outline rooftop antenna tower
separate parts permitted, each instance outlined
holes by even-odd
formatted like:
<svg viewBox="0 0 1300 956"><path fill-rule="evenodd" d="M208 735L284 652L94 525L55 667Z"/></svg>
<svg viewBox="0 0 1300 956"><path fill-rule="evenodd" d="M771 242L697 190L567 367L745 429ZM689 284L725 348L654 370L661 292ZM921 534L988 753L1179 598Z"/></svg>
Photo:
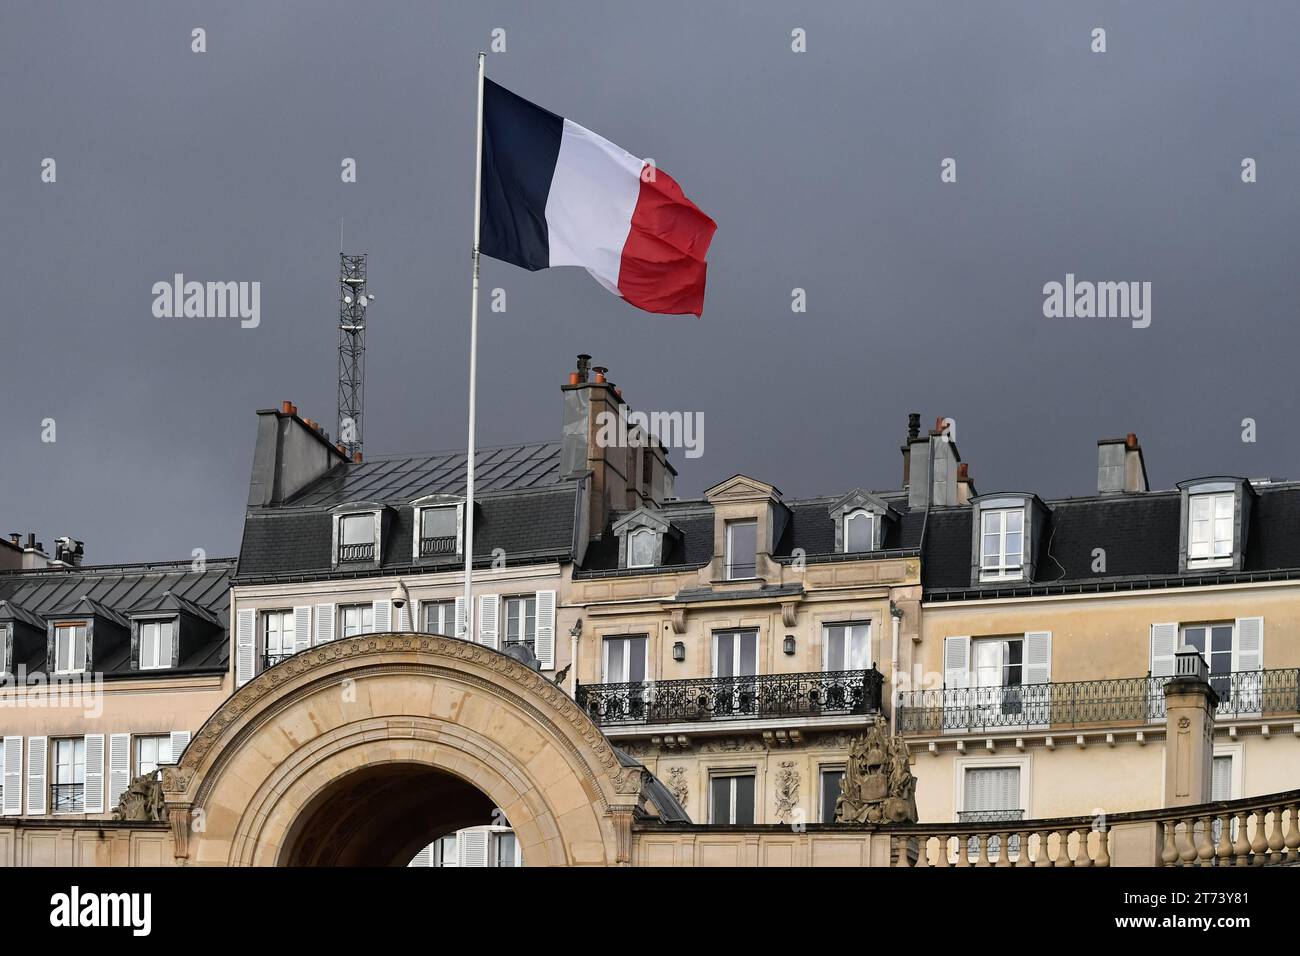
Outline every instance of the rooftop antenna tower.
<svg viewBox="0 0 1300 956"><path fill-rule="evenodd" d="M367 254L347 255L341 251L339 281L339 330L338 439L350 458L358 459L363 450L362 432L366 317L368 306L374 296L367 293Z"/></svg>

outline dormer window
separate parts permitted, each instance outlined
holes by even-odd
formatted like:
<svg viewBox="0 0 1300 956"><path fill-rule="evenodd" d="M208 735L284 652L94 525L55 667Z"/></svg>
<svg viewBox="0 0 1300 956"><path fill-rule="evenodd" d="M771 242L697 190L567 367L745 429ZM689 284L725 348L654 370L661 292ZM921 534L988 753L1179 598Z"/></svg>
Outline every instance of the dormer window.
<svg viewBox="0 0 1300 956"><path fill-rule="evenodd" d="M85 622L58 624L54 629L54 673L84 672L86 668L86 646L88 629Z"/></svg>
<svg viewBox="0 0 1300 956"><path fill-rule="evenodd" d="M1182 498L1181 512L1182 522L1180 541L1180 571L1187 572L1224 569L1238 571L1244 566L1245 532L1249 525L1250 510L1255 494L1249 483L1241 478L1224 477L1200 479L1178 483Z"/></svg>
<svg viewBox="0 0 1300 956"><path fill-rule="evenodd" d="M1024 551L1024 507L981 509L980 517L981 523L980 577L982 581L1005 580L1019 580L1023 578Z"/></svg>
<svg viewBox="0 0 1300 956"><path fill-rule="evenodd" d="M756 577L757 567L757 521L750 519L727 522L726 527L726 539L725 568L727 580L749 579Z"/></svg>
<svg viewBox="0 0 1300 956"><path fill-rule="evenodd" d="M648 528L641 528L628 535L628 551L627 568L647 568L655 566L656 532Z"/></svg>
<svg viewBox="0 0 1300 956"><path fill-rule="evenodd" d="M139 666L140 670L167 668L172 666L174 657L176 622L172 620L153 620L139 622Z"/></svg>
<svg viewBox="0 0 1300 956"><path fill-rule="evenodd" d="M378 565L381 553L382 509L379 505L364 509L355 505L344 505L337 509L333 516L333 561L334 565L347 564L365 564Z"/></svg>
<svg viewBox="0 0 1300 956"><path fill-rule="evenodd" d="M414 530L413 539L413 559L431 561L453 558L461 553L463 536L463 502L459 499L443 495L431 495L412 502Z"/></svg>
<svg viewBox="0 0 1300 956"><path fill-rule="evenodd" d="M873 550L873 515L864 509L860 509L847 513L844 517L843 549L845 553L859 553Z"/></svg>

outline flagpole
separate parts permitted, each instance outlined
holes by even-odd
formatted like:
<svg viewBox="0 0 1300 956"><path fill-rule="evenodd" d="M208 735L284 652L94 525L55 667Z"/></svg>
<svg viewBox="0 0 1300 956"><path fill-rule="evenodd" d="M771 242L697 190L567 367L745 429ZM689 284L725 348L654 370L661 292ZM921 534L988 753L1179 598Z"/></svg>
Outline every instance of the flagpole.
<svg viewBox="0 0 1300 956"><path fill-rule="evenodd" d="M475 611L472 595L473 546L474 532L476 381L480 254L479 250L480 232L481 173L484 111L484 72L485 52L479 52L477 63L477 116L474 179L474 197L472 263L472 292L468 399L467 478L464 520L464 556L465 560L464 595L466 631L463 637L467 640L474 640Z"/></svg>

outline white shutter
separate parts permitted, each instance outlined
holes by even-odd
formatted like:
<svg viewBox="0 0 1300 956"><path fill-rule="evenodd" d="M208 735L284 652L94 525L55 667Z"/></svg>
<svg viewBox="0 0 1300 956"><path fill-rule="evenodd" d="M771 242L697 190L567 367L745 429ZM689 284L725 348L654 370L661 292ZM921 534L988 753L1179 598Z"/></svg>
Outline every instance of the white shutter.
<svg viewBox="0 0 1300 956"><path fill-rule="evenodd" d="M408 604L403 604L398 610L398 620L397 631L404 633L410 631L409 620Z"/></svg>
<svg viewBox="0 0 1300 956"><path fill-rule="evenodd" d="M178 763L183 752L191 738L191 732L187 731L172 731L170 734L170 754L168 762L172 764Z"/></svg>
<svg viewBox="0 0 1300 956"><path fill-rule="evenodd" d="M467 618L465 600L463 596L459 596L455 598L455 633L453 636L462 640L466 639Z"/></svg>
<svg viewBox="0 0 1300 956"><path fill-rule="evenodd" d="M494 648L498 648L498 595L492 594L479 595L478 602L478 643Z"/></svg>
<svg viewBox="0 0 1300 956"><path fill-rule="evenodd" d="M84 735L84 757L85 761L83 795L83 810L87 813L104 813L104 761L104 734Z"/></svg>
<svg viewBox="0 0 1300 956"><path fill-rule="evenodd" d="M1233 799L1232 787L1233 777L1233 757L1229 755L1213 756L1212 765L1212 784L1210 801L1225 801Z"/></svg>
<svg viewBox="0 0 1300 956"><path fill-rule="evenodd" d="M1262 697L1264 622L1262 617L1237 618L1232 658L1232 667L1234 674L1232 692L1237 696L1236 709L1238 716L1258 716L1262 711Z"/></svg>
<svg viewBox="0 0 1300 956"><path fill-rule="evenodd" d="M433 866L433 853L434 845L432 844L420 850L412 860L408 863L408 867L429 867Z"/></svg>
<svg viewBox="0 0 1300 956"><path fill-rule="evenodd" d="M1022 810L1020 803L1020 767L995 767L991 768L966 768L963 808L964 812Z"/></svg>
<svg viewBox="0 0 1300 956"><path fill-rule="evenodd" d="M1040 632L1026 632L1024 636L1025 644L1025 684L1047 684L1051 682L1051 651L1052 633L1047 631Z"/></svg>
<svg viewBox="0 0 1300 956"><path fill-rule="evenodd" d="M458 833L459 864L463 867L488 867L488 853L489 833L485 830L469 830Z"/></svg>
<svg viewBox="0 0 1300 956"><path fill-rule="evenodd" d="M1168 677L1174 675L1175 659L1178 642L1178 622L1153 624L1150 628L1150 672L1152 677Z"/></svg>
<svg viewBox="0 0 1300 956"><path fill-rule="evenodd" d="M111 811L118 806L121 796L128 788L131 776L130 767L130 734L112 734L109 740L108 806Z"/></svg>
<svg viewBox="0 0 1300 956"><path fill-rule="evenodd" d="M236 622L236 686L241 686L254 678L256 669L255 659L256 651L256 623L255 612L252 608L238 611Z"/></svg>
<svg viewBox="0 0 1300 956"><path fill-rule="evenodd" d="M964 688L969 685L970 667L970 636L960 636L944 638L944 685L946 689L955 688Z"/></svg>
<svg viewBox="0 0 1300 956"><path fill-rule="evenodd" d="M28 738L27 796L27 814L42 815L46 813L47 747L47 738L43 736L33 736Z"/></svg>
<svg viewBox="0 0 1300 956"><path fill-rule="evenodd" d="M316 604L315 609L315 626L314 645L320 645L334 640L334 630L335 606L331 604Z"/></svg>
<svg viewBox="0 0 1300 956"><path fill-rule="evenodd" d="M556 594L555 590L536 591L536 624L535 653L542 670L553 670L555 666L555 638Z"/></svg>
<svg viewBox="0 0 1300 956"><path fill-rule="evenodd" d="M372 621L374 633L386 633L392 630L392 603L389 599L373 601Z"/></svg>
<svg viewBox="0 0 1300 956"><path fill-rule="evenodd" d="M294 651L298 652L310 648L312 639L311 628L311 606L294 606L294 628L295 632Z"/></svg>
<svg viewBox="0 0 1300 956"><path fill-rule="evenodd" d="M23 747L23 738L19 736L5 736L3 740L3 815L21 815L23 806L22 801L22 791L23 769L22 765Z"/></svg>

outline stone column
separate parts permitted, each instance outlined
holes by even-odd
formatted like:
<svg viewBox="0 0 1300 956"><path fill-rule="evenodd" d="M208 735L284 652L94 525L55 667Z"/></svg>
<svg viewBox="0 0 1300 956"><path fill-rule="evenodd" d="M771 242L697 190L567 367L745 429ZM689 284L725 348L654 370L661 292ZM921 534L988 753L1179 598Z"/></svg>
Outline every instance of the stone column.
<svg viewBox="0 0 1300 956"><path fill-rule="evenodd" d="M1175 675L1164 687L1166 714L1166 758L1164 807L1177 807L1201 804L1210 801L1214 723L1218 697L1208 681L1208 672L1204 659L1195 649L1184 647L1176 655Z"/></svg>

